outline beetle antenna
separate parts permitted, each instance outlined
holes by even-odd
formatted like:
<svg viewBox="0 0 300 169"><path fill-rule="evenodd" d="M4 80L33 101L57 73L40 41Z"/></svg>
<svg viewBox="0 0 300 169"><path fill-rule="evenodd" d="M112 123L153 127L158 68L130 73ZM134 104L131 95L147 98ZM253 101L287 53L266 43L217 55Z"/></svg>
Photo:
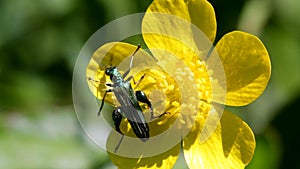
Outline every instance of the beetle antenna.
<svg viewBox="0 0 300 169"><path fill-rule="evenodd" d="M141 44L138 44L137 48L133 53L131 57L129 69L130 68L131 70L133 62L133 58L134 56L141 47Z"/></svg>

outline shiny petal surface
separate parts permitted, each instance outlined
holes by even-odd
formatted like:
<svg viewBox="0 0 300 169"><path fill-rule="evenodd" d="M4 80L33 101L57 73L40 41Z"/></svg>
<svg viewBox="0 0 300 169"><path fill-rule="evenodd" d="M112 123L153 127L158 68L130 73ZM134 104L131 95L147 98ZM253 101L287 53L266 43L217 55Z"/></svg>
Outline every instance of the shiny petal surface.
<svg viewBox="0 0 300 169"><path fill-rule="evenodd" d="M157 154L153 156L145 157L144 152L152 151L154 149L159 149L159 143L155 145L148 145L148 141L151 141L151 137L146 143L139 140L135 141L126 140L126 136L121 143L119 148L116 153L108 152L110 158L115 165L120 169L156 169L156 168L161 169L171 169L174 165L179 155L180 151L180 144L178 144L172 148L166 151L162 151L162 154ZM108 139L108 146L107 144L108 149L113 148L118 143L120 139L120 135L112 131ZM139 154L139 157L132 157L129 155L134 155L135 153ZM126 151L126 156L118 155L125 151Z"/></svg>
<svg viewBox="0 0 300 169"><path fill-rule="evenodd" d="M226 99L225 104L232 106L241 106L246 105L250 103L259 97L265 89L267 85L270 78L271 72L271 65L269 56L267 51L265 47L261 41L255 36L244 32L239 31L235 31L227 34L218 42L215 48L218 53L222 63L226 77ZM223 103L217 100L213 100L216 102Z"/></svg>
<svg viewBox="0 0 300 169"><path fill-rule="evenodd" d="M143 22L143 29L145 30L149 29L156 33L161 33L167 31L183 31L181 30L175 29L178 26L180 27L180 25L171 25L176 27L163 27L166 25L161 25L167 23L166 21L158 19L152 26L150 25L153 20L147 21L152 18L148 18L147 14L153 12L158 13L162 13L176 16L184 19L190 22L204 32L209 39L213 42L215 38L216 32L216 22L214 10L210 3L205 0L163 0L165 1L158 0L154 0L148 8ZM190 29L186 27L183 30ZM177 33L169 33L174 35ZM168 30L169 28L174 30ZM159 27L162 29L157 29Z"/></svg>
<svg viewBox="0 0 300 169"><path fill-rule="evenodd" d="M255 145L255 139L251 129L246 123L236 116L229 112L225 111L222 117L220 122L215 131L207 141L201 143L201 135L200 130L202 127L201 121L199 120L192 131L185 137L183 142L184 154L186 160L188 165L192 169L204 169L208 168L215 169L223 168L230 169L237 169L244 168L250 161L254 153Z"/></svg>
<svg viewBox="0 0 300 169"><path fill-rule="evenodd" d="M208 45L203 43L202 41L206 41L213 42L215 37L216 31L216 23L215 16L213 8L210 3L205 0L154 0L147 10L142 23L142 29L143 37L146 43L149 48L166 50L173 53L178 56L186 54L187 47L191 49L197 53L198 48L202 49L206 48L209 49Z"/></svg>

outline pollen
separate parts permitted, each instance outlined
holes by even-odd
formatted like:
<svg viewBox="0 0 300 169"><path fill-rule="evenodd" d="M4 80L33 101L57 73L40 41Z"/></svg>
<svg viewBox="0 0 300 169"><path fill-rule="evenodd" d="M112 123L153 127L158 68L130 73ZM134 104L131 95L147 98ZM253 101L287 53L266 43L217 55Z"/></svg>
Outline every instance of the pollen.
<svg viewBox="0 0 300 169"><path fill-rule="evenodd" d="M170 104L174 107L179 107L181 105L176 101L174 101Z"/></svg>
<svg viewBox="0 0 300 169"><path fill-rule="evenodd" d="M150 83L156 83L156 79L155 78L151 76L147 76L146 80Z"/></svg>

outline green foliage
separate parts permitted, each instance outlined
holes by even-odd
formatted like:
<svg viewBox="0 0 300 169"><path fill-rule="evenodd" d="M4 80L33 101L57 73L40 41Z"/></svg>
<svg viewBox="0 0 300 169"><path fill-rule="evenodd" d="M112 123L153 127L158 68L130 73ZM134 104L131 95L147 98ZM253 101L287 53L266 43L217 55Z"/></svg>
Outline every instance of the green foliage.
<svg viewBox="0 0 300 169"><path fill-rule="evenodd" d="M71 91L73 67L81 48L89 37L102 26L113 20L126 15L145 11L151 0L93 0L89 1L71 0L1 0L0 5L0 110L0 168L68 168L107 168L111 166L105 153L100 151L95 145L90 145L86 135L80 128L74 111L72 107L72 95ZM300 39L300 12L297 0L275 1L267 0L253 0L247 1L243 0L217 1L210 0L214 7L217 14L218 28L218 34L217 39L226 33L239 27L244 31L248 31L261 37L270 53L272 65L272 77L267 90L260 99L253 104L241 109L246 114L244 118L255 130L257 137L257 150L254 158L248 168L263 169L268 168L295 168L297 155L291 144L297 144L294 140L299 140L298 133L292 132L296 126L287 124L296 123L298 109L291 108L289 103L299 104L299 94L300 78L299 74L300 70ZM124 41L141 43L139 37L133 37ZM244 13L251 10L250 15ZM253 11L257 11L254 16Z"/></svg>

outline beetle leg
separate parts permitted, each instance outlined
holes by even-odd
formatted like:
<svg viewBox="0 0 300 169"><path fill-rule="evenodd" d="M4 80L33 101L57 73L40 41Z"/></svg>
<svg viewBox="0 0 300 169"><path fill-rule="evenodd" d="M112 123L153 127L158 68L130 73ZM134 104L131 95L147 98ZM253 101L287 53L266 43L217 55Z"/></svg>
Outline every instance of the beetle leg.
<svg viewBox="0 0 300 169"><path fill-rule="evenodd" d="M135 82L134 78L132 78L135 85L138 85L144 78L146 74L143 74L140 79L136 82Z"/></svg>
<svg viewBox="0 0 300 169"><path fill-rule="evenodd" d="M135 82L133 78L133 76L128 77L125 81L126 82L130 82L130 81L132 78L134 82Z"/></svg>
<svg viewBox="0 0 300 169"><path fill-rule="evenodd" d="M120 108L116 108L113 112L112 115L112 119L113 119L116 131L123 135L125 135L121 132L120 127L121 121L123 117L121 113L121 112Z"/></svg>
<svg viewBox="0 0 300 169"><path fill-rule="evenodd" d="M152 105L150 101L148 99L146 95L143 91L136 91L135 94L138 101L142 102L147 104L150 110L151 115L151 119L155 118L154 117L154 115Z"/></svg>
<svg viewBox="0 0 300 169"><path fill-rule="evenodd" d="M135 84L135 87L133 88L136 88L144 78L146 74L143 74L139 80L137 81L136 82L134 78L133 77L133 76L128 77L125 81L126 82L130 82L131 78L132 79L134 84Z"/></svg>
<svg viewBox="0 0 300 169"><path fill-rule="evenodd" d="M116 153L116 152L120 146L121 143L124 137L124 135L120 129L120 127L121 121L123 117L120 111L121 111L120 108L116 108L113 112L112 114L112 118L114 122L115 128L115 130L121 134L122 135L120 140L118 144L115 148L114 152Z"/></svg>
<svg viewBox="0 0 300 169"><path fill-rule="evenodd" d="M102 102L101 101L101 106L100 107L97 115L99 116L101 112L104 105L104 100L106 96L107 92L112 92L112 89L109 89L105 91ZM88 79L89 80L100 83L100 81L98 80L96 80L90 77L87 77ZM113 85L113 83L109 82L104 83L106 84L106 86L112 87Z"/></svg>
<svg viewBox="0 0 300 169"><path fill-rule="evenodd" d="M105 91L101 104L101 105L98 112L98 116L99 116L101 112L104 105L104 101L107 93L110 92L114 91L111 89L109 89Z"/></svg>
<svg viewBox="0 0 300 169"><path fill-rule="evenodd" d="M131 57L129 68L123 75L122 77L123 79L127 76L130 71L132 67L133 61L134 56L136 53L141 47L141 46L139 43L137 48L133 53Z"/></svg>
<svg viewBox="0 0 300 169"><path fill-rule="evenodd" d="M151 103L148 99L144 92L142 91L136 91L135 93L138 101L142 102L147 104L150 110L151 115L151 119L157 118L161 117L166 114L169 114L169 112L165 112L157 116L154 116L154 113L153 108Z"/></svg>
<svg viewBox="0 0 300 169"><path fill-rule="evenodd" d="M118 144L115 148L114 153L116 153L119 148L124 137L124 135L122 135L120 140Z"/></svg>
<svg viewBox="0 0 300 169"><path fill-rule="evenodd" d="M113 86L113 83L109 82L106 82L105 85L111 87Z"/></svg>

